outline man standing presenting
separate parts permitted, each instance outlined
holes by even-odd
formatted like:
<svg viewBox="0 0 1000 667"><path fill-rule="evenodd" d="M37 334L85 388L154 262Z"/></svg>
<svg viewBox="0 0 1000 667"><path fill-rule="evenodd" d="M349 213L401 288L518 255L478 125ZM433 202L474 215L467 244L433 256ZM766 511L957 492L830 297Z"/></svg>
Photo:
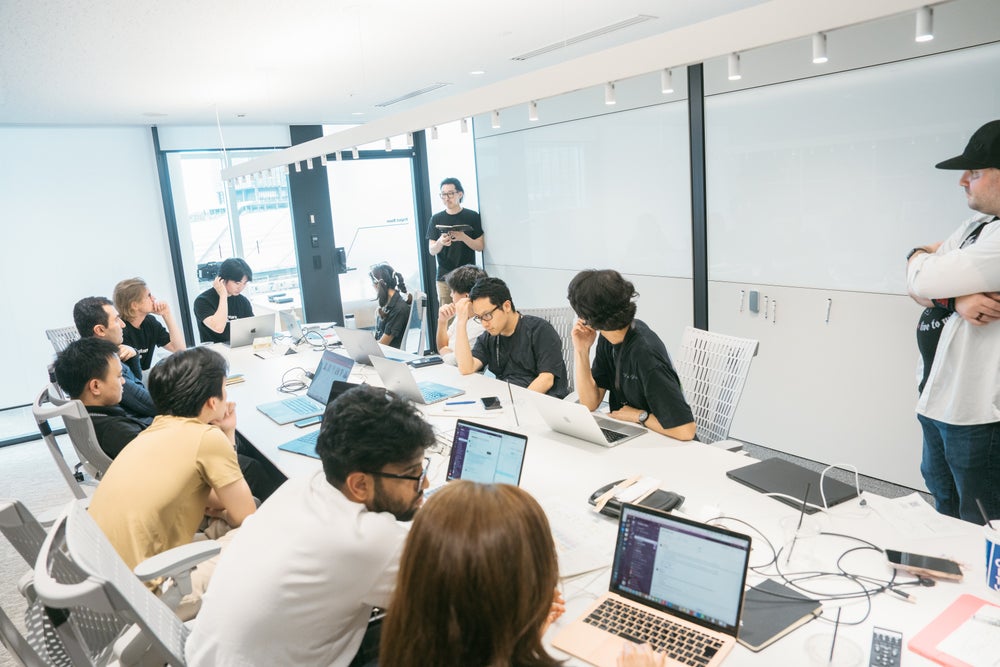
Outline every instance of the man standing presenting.
<svg viewBox="0 0 1000 667"><path fill-rule="evenodd" d="M205 343L213 342L226 343L230 341L229 321L235 319L253 317L254 313L250 301L241 293L252 279L252 272L246 261L241 258L230 258L221 263L218 276L214 279L212 287L200 294L195 300L193 307L201 341Z"/></svg>
<svg viewBox="0 0 1000 667"><path fill-rule="evenodd" d="M395 584L407 528L398 523L410 521L422 503L429 463L424 449L435 442L433 431L413 405L399 398L387 398L385 391L366 386L349 390L328 405L315 448L324 470L286 482L240 530L219 564L185 652L190 667L253 665L323 665L347 667L358 653L373 607L387 607Z"/></svg>
<svg viewBox="0 0 1000 667"><path fill-rule="evenodd" d="M683 395L679 379L663 343L643 321L635 319L636 305L632 299L637 296L633 285L614 270L588 270L578 273L568 286L568 299L578 318L572 330L575 358L575 386L580 403L595 411L610 389L610 416L621 421L638 423L654 431L679 440L690 440L695 437L696 427L692 412ZM592 368L589 355L598 333L597 349Z"/></svg>
<svg viewBox="0 0 1000 667"><path fill-rule="evenodd" d="M437 258L437 287L440 305L451 303L450 290L445 279L447 274L458 267L476 263L475 252L484 251L485 240L479 213L462 207L464 193L460 181L455 178L446 178L441 183L440 196L446 207L445 211L439 212L431 218L426 235L429 242L429 253Z"/></svg>
<svg viewBox="0 0 1000 667"><path fill-rule="evenodd" d="M921 471L939 512L980 524L984 523L975 501L980 500L991 520L1000 517L1000 330L1000 325L986 326L1000 318L1000 304L994 291L1000 290L1000 146L1000 119L988 123L974 133L962 155L937 163L936 168L963 170L958 184L965 190L968 206L978 212L943 242L913 249L908 256L907 278L910 295L923 306L942 305L958 314L947 317L935 347L927 357L930 367L916 407L924 438Z"/></svg>

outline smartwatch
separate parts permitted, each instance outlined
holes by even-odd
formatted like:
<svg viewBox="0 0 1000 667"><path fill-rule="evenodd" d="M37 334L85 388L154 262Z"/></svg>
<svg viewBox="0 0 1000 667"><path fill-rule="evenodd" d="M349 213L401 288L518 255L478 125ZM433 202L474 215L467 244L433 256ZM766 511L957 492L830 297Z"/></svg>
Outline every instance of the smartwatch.
<svg viewBox="0 0 1000 667"><path fill-rule="evenodd" d="M648 411L643 410L638 414L637 420L640 425L645 425L645 423L649 417Z"/></svg>

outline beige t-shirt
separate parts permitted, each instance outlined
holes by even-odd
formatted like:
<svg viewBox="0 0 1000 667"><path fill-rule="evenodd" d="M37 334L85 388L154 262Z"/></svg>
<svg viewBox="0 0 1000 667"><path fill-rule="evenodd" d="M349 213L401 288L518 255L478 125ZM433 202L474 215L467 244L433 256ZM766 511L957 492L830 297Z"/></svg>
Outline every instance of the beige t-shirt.
<svg viewBox="0 0 1000 667"><path fill-rule="evenodd" d="M195 419L161 415L156 417L150 426L140 434L115 458L91 499L89 511L127 565L132 568L145 559L174 547L190 543L203 517L210 490L222 488L243 478L233 445L220 429Z"/></svg>

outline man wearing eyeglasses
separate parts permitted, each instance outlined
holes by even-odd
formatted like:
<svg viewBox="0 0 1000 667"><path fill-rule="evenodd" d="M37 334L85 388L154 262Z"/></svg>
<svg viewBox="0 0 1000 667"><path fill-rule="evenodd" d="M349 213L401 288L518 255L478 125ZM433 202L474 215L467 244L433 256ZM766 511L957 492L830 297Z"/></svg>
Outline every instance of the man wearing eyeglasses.
<svg viewBox="0 0 1000 667"><path fill-rule="evenodd" d="M485 240L479 213L461 206L464 194L460 181L456 178L446 178L441 182L439 195L446 208L432 217L426 233L430 254L437 257L437 287L440 305L452 303L450 291L445 279L446 275L458 267L476 263L475 252L484 251Z"/></svg>
<svg viewBox="0 0 1000 667"><path fill-rule="evenodd" d="M211 287L199 295L195 300L193 307L200 338L203 343L214 342L228 343L230 339L230 320L250 317L254 316L251 303L242 293L246 286L252 279L252 271L246 261L241 258L230 258L221 263L218 276L214 279Z"/></svg>
<svg viewBox="0 0 1000 667"><path fill-rule="evenodd" d="M559 336L551 324L544 319L519 313L514 307L507 285L501 279L488 277L477 280L467 298L456 303L455 358L460 372L465 376L488 367L498 379L561 399L568 394L568 379ZM480 322L485 330L476 340L473 348L468 338L466 325L469 319Z"/></svg>
<svg viewBox="0 0 1000 667"><path fill-rule="evenodd" d="M258 511L228 547L215 572L186 651L190 666L265 665L327 665L347 667L359 654L373 607L387 607L394 587L406 530L399 522L410 521L422 503L429 463L424 449L435 441L432 429L408 401L386 397L385 391L366 386L349 390L328 405L316 446L324 470L286 482Z"/></svg>

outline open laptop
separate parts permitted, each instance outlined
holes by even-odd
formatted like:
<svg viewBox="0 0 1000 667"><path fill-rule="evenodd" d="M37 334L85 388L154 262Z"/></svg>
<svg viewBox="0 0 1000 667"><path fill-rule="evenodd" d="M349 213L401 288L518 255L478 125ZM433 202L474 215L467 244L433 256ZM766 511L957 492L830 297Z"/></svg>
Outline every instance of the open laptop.
<svg viewBox="0 0 1000 667"><path fill-rule="evenodd" d="M252 344L255 338L265 337L270 338L275 334L275 319L273 314L269 314L237 319L229 321L230 331L230 340L229 344L231 348L243 347Z"/></svg>
<svg viewBox="0 0 1000 667"><path fill-rule="evenodd" d="M821 474L781 458L771 458L726 472L727 477L762 493L779 493L774 498L797 509L802 509L802 494L808 487L809 491L804 512L810 514L819 510L813 506L823 507L823 493L829 508L859 495L856 487L834 479L828 474L822 477L822 495L820 489Z"/></svg>
<svg viewBox="0 0 1000 667"><path fill-rule="evenodd" d="M296 342L300 341L303 337L304 333L300 321L293 311L288 310L279 312L279 316L284 330L288 332L289 336Z"/></svg>
<svg viewBox="0 0 1000 667"><path fill-rule="evenodd" d="M358 364L373 365L371 358L388 358L400 361L405 361L410 358L401 354L397 355L384 352L374 337L372 332L368 330L334 326L332 328L339 338L345 350Z"/></svg>
<svg viewBox="0 0 1000 667"><path fill-rule="evenodd" d="M415 379L409 366L402 362L379 357L371 357L371 361L387 390L416 403L431 404L464 394L465 390L428 381L418 383Z"/></svg>
<svg viewBox="0 0 1000 667"><path fill-rule="evenodd" d="M519 484L528 440L527 436L464 420L458 418L453 436L445 484L458 478L480 483L501 483L515 485ZM445 485L441 484L426 490L425 495L429 496Z"/></svg>
<svg viewBox="0 0 1000 667"><path fill-rule="evenodd" d="M533 392L525 392L529 399L552 430L606 447L614 447L648 432L644 427L620 422L595 415L581 404L569 401L565 401Z"/></svg>
<svg viewBox="0 0 1000 667"><path fill-rule="evenodd" d="M564 628L553 640L553 646L600 667L614 667L624 642L649 642L657 652L668 653L668 664L713 667L720 664L736 643L740 620L751 541L749 536L631 504L624 504L620 518L609 592L600 598L579 618Z"/></svg>
<svg viewBox="0 0 1000 667"><path fill-rule="evenodd" d="M318 459L320 458L316 450L319 434L321 429L317 428L291 441L279 445L277 449L304 455ZM333 401L344 392L350 389L362 385L358 384L336 380L331 387L328 402L329 403Z"/></svg>
<svg viewBox="0 0 1000 667"><path fill-rule="evenodd" d="M346 381L354 365L354 360L328 350L323 353L306 395L258 405L257 409L278 424L285 424L311 417L322 415L329 399L332 385L337 380Z"/></svg>

